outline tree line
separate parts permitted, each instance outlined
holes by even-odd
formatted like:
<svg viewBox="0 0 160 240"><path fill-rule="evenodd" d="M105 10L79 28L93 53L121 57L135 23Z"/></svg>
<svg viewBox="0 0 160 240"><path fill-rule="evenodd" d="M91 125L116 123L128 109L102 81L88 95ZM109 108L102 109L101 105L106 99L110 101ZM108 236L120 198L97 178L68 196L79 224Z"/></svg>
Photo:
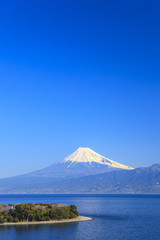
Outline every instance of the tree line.
<svg viewBox="0 0 160 240"><path fill-rule="evenodd" d="M75 218L75 217L79 216L77 209L78 208L74 205L67 206L67 205L59 207L57 204L47 204L39 203L37 204L29 203L27 204L19 204L15 205L11 204L8 204L8 208L6 205L0 205L0 223L11 222L25 222L42 221L59 220Z"/></svg>

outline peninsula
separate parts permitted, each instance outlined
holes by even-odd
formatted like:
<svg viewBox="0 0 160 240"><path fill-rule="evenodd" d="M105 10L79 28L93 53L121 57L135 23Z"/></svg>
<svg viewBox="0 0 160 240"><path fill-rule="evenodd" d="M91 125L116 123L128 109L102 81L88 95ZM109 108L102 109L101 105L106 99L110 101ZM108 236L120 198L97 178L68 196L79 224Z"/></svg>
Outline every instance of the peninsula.
<svg viewBox="0 0 160 240"><path fill-rule="evenodd" d="M80 216L75 205L69 205L71 206L66 205L53 203L49 204L38 203L34 204L32 203L28 203L26 204L18 204L14 205L12 204L8 204L8 206L4 205L0 205L0 224L10 225L25 224L36 224L57 223L61 223L72 222L85 221L92 220L92 218L91 218Z"/></svg>

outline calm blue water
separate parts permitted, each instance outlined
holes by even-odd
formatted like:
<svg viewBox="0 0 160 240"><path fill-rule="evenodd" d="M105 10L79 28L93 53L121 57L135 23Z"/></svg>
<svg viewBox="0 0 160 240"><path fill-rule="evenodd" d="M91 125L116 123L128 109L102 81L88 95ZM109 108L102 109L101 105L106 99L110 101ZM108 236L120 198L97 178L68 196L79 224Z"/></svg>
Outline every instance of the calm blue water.
<svg viewBox="0 0 160 240"><path fill-rule="evenodd" d="M89 216L94 218L93 221L74 223L51 225L46 225L0 226L0 240L53 240L53 239L57 240L61 239L66 240L100 240L104 239L111 240L135 240L139 239L152 240L160 240L160 195L94 195L0 195L0 204L17 203L26 203L31 202L35 203L37 202L50 203L52 202L68 204L76 204L78 208L80 215Z"/></svg>

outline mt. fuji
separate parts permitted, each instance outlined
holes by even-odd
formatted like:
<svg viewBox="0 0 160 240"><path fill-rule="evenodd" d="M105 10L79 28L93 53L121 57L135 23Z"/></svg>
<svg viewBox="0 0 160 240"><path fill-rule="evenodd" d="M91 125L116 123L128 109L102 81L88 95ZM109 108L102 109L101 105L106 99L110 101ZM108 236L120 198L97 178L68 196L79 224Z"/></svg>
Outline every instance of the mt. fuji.
<svg viewBox="0 0 160 240"><path fill-rule="evenodd" d="M109 159L99 154L88 148L80 147L81 148L77 148L79 149L67 157L63 160L60 162L66 164L66 163L69 164L68 167L72 167L74 165L79 163L83 163L85 165L90 164L90 167L93 167L93 164L99 164L106 165L110 168L114 168L127 169L133 169L133 168L120 164Z"/></svg>
<svg viewBox="0 0 160 240"><path fill-rule="evenodd" d="M34 172L29 174L31 176L43 177L56 178L56 179L60 178L77 177L95 174L108 172L111 171L123 169L124 170L130 170L134 168L132 168L127 166L113 161L107 158L102 156L99 154L88 148L80 147L75 152L68 156L64 159L56 163L55 163L48 167Z"/></svg>

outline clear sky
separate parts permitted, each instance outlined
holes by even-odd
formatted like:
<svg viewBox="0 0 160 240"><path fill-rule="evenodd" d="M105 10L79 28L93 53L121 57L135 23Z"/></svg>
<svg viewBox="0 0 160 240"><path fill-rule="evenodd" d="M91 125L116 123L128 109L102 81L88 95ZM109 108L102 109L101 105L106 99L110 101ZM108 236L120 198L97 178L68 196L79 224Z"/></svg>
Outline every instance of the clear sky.
<svg viewBox="0 0 160 240"><path fill-rule="evenodd" d="M113 160L133 167L148 166L160 161L160 16L159 12L160 6L160 0L129 0L66 0L51 1L46 0L18 1L7 0L0 3L0 158L1 164L0 177L11 176L42 168L62 159L80 147L88 147L101 154Z"/></svg>

